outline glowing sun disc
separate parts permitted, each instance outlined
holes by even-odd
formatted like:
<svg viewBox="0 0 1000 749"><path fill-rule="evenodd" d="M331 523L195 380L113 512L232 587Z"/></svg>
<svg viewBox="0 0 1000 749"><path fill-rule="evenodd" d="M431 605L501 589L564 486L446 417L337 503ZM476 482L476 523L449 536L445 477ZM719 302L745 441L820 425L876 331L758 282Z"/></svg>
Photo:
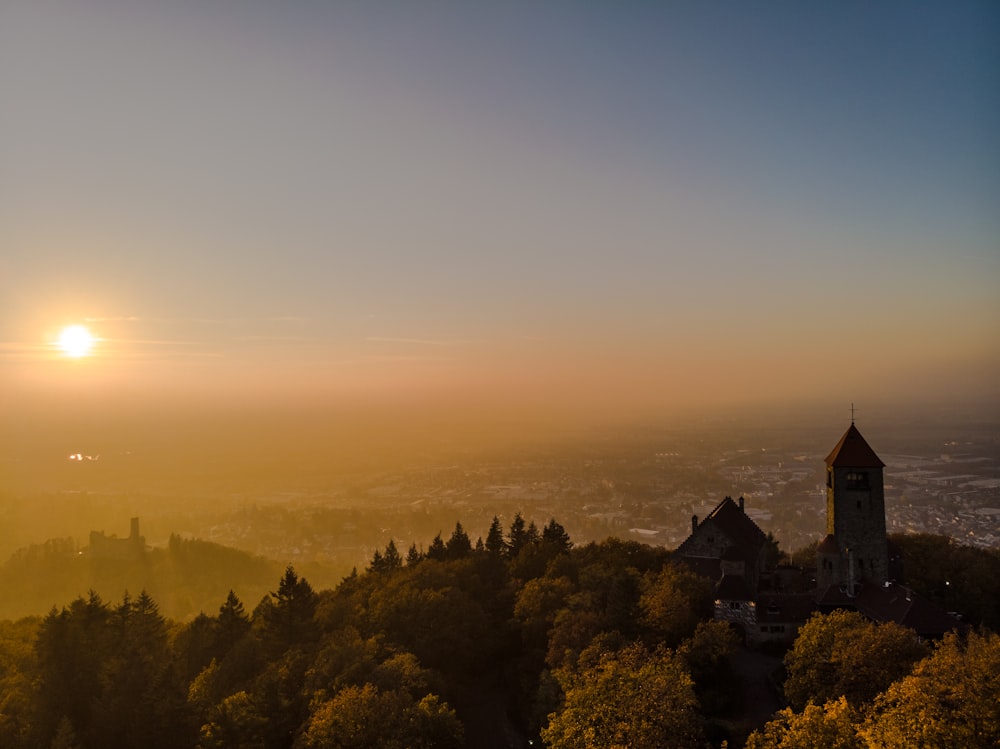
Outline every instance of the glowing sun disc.
<svg viewBox="0 0 1000 749"><path fill-rule="evenodd" d="M76 358L85 356L90 352L95 340L87 328L81 325L73 325L67 327L62 330L57 340L57 345L65 355Z"/></svg>

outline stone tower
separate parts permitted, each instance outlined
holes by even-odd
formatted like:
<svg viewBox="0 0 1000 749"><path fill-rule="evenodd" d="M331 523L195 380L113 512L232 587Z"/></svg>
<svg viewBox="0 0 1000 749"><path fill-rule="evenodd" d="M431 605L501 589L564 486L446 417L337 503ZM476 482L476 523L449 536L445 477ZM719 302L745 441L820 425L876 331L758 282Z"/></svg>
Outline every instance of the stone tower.
<svg viewBox="0 0 1000 749"><path fill-rule="evenodd" d="M852 595L857 584L866 581L881 585L888 581L888 561L883 474L884 465L862 436L853 422L826 459L827 473L827 535L817 550L817 583L819 587L838 585Z"/></svg>

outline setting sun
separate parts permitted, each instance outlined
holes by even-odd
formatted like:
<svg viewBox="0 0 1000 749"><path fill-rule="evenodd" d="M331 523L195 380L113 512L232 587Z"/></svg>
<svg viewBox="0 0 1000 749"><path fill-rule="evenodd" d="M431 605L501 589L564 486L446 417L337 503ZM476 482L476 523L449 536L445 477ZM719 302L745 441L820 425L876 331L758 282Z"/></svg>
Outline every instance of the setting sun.
<svg viewBox="0 0 1000 749"><path fill-rule="evenodd" d="M88 355L93 346L95 339L88 329L81 325L73 325L67 327L62 330L57 340L56 344L67 357L79 358Z"/></svg>

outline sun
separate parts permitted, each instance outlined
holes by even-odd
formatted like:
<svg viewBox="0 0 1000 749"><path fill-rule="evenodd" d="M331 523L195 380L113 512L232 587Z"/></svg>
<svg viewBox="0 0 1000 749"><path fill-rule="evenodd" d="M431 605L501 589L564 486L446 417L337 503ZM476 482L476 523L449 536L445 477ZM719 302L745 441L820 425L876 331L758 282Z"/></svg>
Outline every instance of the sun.
<svg viewBox="0 0 1000 749"><path fill-rule="evenodd" d="M95 338L86 327L79 325L71 325L61 331L57 340L56 344L66 356L77 358L83 357L89 354L95 342Z"/></svg>

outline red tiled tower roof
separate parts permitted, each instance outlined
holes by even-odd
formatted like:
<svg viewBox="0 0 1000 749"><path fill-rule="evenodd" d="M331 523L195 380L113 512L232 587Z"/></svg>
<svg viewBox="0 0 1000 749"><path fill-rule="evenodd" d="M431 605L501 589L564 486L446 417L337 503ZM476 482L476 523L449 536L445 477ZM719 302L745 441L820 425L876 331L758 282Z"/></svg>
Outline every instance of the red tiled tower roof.
<svg viewBox="0 0 1000 749"><path fill-rule="evenodd" d="M881 468L885 466L857 429L853 422L826 459L827 466L866 468Z"/></svg>

